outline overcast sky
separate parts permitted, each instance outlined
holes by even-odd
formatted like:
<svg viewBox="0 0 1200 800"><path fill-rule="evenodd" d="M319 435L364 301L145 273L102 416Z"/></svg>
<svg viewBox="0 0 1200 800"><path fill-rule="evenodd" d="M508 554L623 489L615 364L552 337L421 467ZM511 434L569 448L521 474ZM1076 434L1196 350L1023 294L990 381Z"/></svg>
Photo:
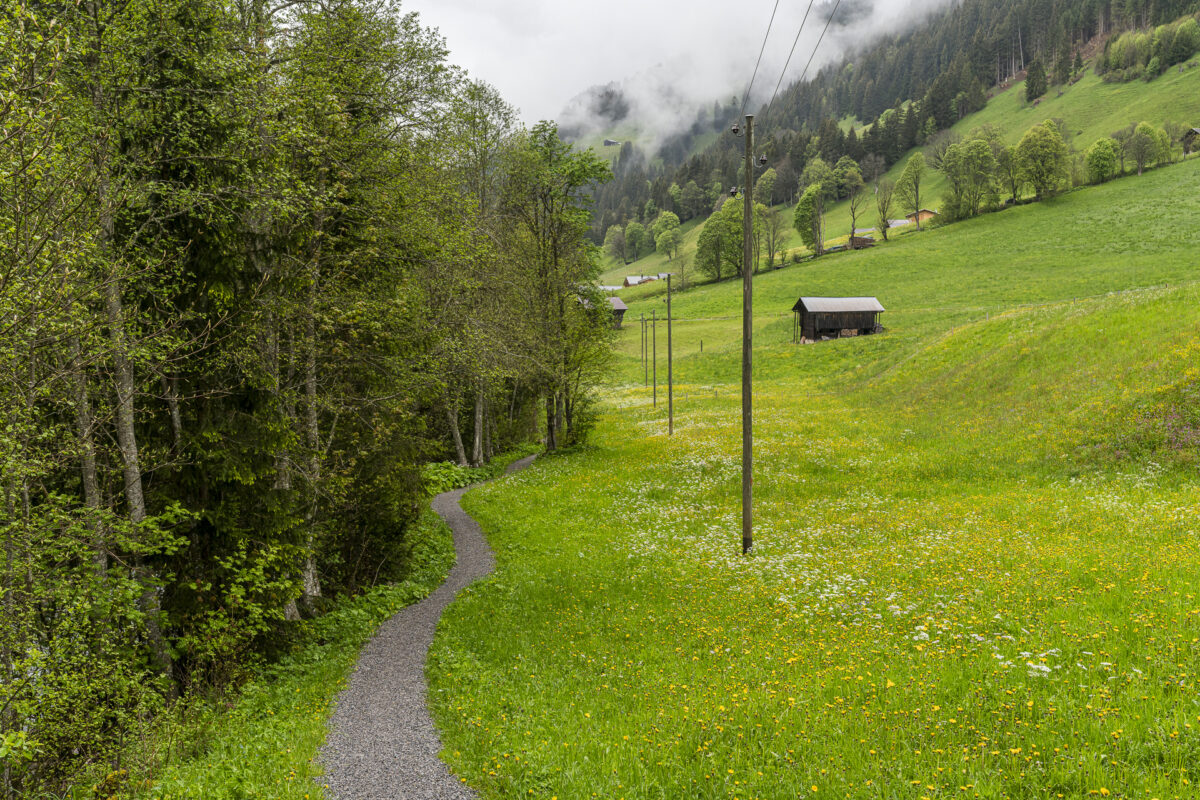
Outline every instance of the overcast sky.
<svg viewBox="0 0 1200 800"><path fill-rule="evenodd" d="M473 77L494 84L527 122L557 117L569 100L590 86L628 79L650 70L682 101L710 102L742 93L751 75L776 0L486 0L402 0L404 10L419 12L423 26L438 28L449 44L452 62L466 68ZM842 48L862 41L870 31L896 30L918 15L952 0L842 0L843 10L861 5L871 17L841 32L835 24L822 44L813 69L839 56ZM808 3L792 0L781 2L756 86L755 101L765 100L777 83ZM784 83L797 79L814 48L830 8L818 0L808 21ZM656 98L643 106L658 105Z"/></svg>
<svg viewBox="0 0 1200 800"><path fill-rule="evenodd" d="M555 117L569 99L590 86L630 77L646 68L697 47L706 48L717 38L710 32L733 25L757 28L761 36L775 0L750 0L746 2L707 0L599 0L590 3L576 0L407 0L401 8L418 12L425 26L438 28L449 44L452 62L468 69L473 77L491 82L519 109L526 122ZM697 42L696 31L710 31Z"/></svg>

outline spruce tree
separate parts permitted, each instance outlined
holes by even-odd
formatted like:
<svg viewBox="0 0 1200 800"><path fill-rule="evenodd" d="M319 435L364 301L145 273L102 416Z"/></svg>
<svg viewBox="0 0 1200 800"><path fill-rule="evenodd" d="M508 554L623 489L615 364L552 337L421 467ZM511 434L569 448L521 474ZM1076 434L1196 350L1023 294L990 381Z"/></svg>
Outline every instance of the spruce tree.
<svg viewBox="0 0 1200 800"><path fill-rule="evenodd" d="M1045 70L1040 61L1035 58L1028 66L1026 82L1026 98L1027 102L1031 102L1043 96L1047 90L1047 78Z"/></svg>

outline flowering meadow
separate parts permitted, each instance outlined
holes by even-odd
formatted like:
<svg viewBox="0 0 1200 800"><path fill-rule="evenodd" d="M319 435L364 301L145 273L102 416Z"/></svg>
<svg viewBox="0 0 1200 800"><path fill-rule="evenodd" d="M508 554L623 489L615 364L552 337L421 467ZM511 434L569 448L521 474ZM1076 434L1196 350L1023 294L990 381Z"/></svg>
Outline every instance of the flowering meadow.
<svg viewBox="0 0 1200 800"><path fill-rule="evenodd" d="M676 435L668 438L664 388L657 409L642 382L637 317L663 304L653 295L631 308L621 343L623 357L591 445L469 493L463 505L480 520L498 554L499 569L448 608L428 664L431 700L451 769L488 798L771 798L1200 798L1200 535L1200 241L1196 162L1069 196L1037 210L1017 209L914 237L904 243L764 275L757 282L755 550L740 554L739 287L728 283L676 296ZM789 308L799 294L877 295L888 309L885 334L808 346L792 346ZM665 330L659 328L660 380L665 374Z"/></svg>

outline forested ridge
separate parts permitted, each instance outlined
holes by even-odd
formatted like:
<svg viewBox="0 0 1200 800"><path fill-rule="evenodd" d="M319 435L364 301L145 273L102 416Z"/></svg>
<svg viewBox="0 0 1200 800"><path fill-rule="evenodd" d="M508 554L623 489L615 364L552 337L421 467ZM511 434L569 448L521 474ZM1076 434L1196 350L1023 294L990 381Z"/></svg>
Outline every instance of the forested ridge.
<svg viewBox="0 0 1200 800"><path fill-rule="evenodd" d="M503 448L542 437L550 449L579 440L589 424L588 391L609 358L611 327L607 304L593 294L594 248L587 242L589 194L610 175L607 164L562 142L552 122L524 130L495 90L450 65L442 38L390 0L331 0L272 4L258 0L87 0L6 4L0 18L0 245L0 535L3 545L0 585L0 795L58 794L94 766L117 763L127 735L175 701L235 687L262 657L286 646L291 621L320 614L330 601L402 574L414 543L409 532L426 496L420 466L433 460L482 465Z"/></svg>
<svg viewBox="0 0 1200 800"><path fill-rule="evenodd" d="M1197 0L962 0L909 31L881 37L822 70L814 79L786 87L768 109L757 109L759 142L778 176L770 203L794 202L800 194L800 176L815 156L832 165L845 155L860 163L871 160L863 174L878 175L914 146L923 145L962 118L984 106L993 87L1024 78L1028 68L1045 75L1048 87L1065 83L1087 65L1105 72L1121 72L1120 78L1140 77L1160 49L1164 56L1153 64L1157 70L1194 55L1200 43L1166 41L1152 28L1200 12ZM688 155L691 137L703 131L727 131L741 108L737 97L702 112L690 130L667 142L657 159L626 142L615 161L616 180L599 189L593 238L601 243L609 227L634 219L645 222L645 206L675 212L682 221L711 214L730 187L741 185L741 141L724 135L702 152ZM1120 43L1119 52L1106 50L1091 64L1083 63L1083 51L1099 37ZM836 20L853 31L858 23L867 37L868 25L849 18ZM848 130L839 122L852 116L863 128ZM1145 29L1139 38L1119 34Z"/></svg>

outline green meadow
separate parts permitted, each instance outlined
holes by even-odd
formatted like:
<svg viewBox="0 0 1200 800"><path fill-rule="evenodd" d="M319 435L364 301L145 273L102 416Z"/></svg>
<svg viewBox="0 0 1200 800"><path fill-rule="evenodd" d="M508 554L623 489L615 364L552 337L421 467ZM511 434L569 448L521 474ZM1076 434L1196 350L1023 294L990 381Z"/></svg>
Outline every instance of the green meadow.
<svg viewBox="0 0 1200 800"><path fill-rule="evenodd" d="M997 129L1005 142L1015 145L1030 128L1050 118L1065 122L1069 147L1082 154L1093 142L1133 123L1144 121L1157 125L1173 122L1200 127L1200 69L1191 66L1180 73L1176 67L1151 81L1107 84L1089 70L1074 86L1052 87L1036 106L1026 102L1023 82L995 95L981 111L967 116L952 128L960 136L987 124ZM606 256L601 284L619 285L624 276L672 271L674 267L662 254L652 253L627 266ZM848 202L841 202L829 209L826 216L826 238L828 244L844 243L851 229ZM923 186L923 206L937 210L947 186L942 175L931 169ZM789 224L783 243L785 250L808 254L791 225L792 208L780 205L776 210L782 213ZM699 220L686 227L680 254L692 265L700 228ZM877 225L875 210L872 205L856 227L869 228ZM899 179L910 152L884 176L893 182ZM899 228L888 234L895 239L913 232ZM904 215L897 207L891 215L894 219ZM842 120L844 128L856 123L853 119ZM697 274L694 279L698 282L704 278Z"/></svg>
<svg viewBox="0 0 1200 800"><path fill-rule="evenodd" d="M449 767L487 798L983 798L1196 798L1200 770L1200 482L1200 159L919 234L868 251L833 255L755 278L755 550L740 555L740 283L701 286L674 296L675 436L668 437L664 386L654 407L640 359L640 314L666 311L660 289L635 295L591 444L469 493L464 506L480 520L499 558L496 574L466 591L445 615L426 670ZM883 335L793 346L790 307L799 295L877 295L886 308ZM666 335L658 326L658 375L665 381Z"/></svg>

